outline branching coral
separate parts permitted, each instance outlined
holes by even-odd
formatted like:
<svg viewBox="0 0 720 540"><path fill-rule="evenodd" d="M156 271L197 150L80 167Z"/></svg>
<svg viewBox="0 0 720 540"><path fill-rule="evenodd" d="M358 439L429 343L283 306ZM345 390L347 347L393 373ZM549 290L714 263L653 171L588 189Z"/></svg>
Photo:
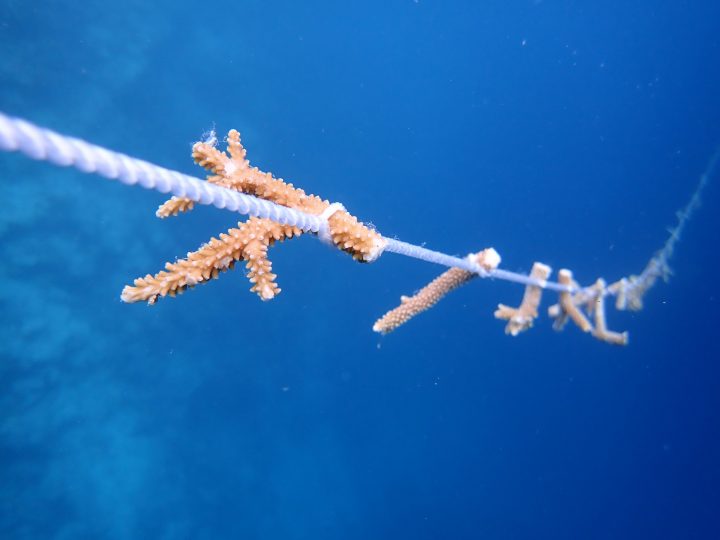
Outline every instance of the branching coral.
<svg viewBox="0 0 720 540"><path fill-rule="evenodd" d="M174 263L167 263L165 269L154 276L150 275L136 279L133 286L125 286L121 296L122 300L126 302L146 301L151 304L161 297L168 295L174 296L188 288L217 277L219 273L233 268L236 262L243 260L247 261L248 277L253 285L251 291L255 292L264 300L272 299L280 290L274 280L276 276L271 271L271 264L267 257L267 248L276 242L300 235L299 229L289 226L283 226L266 219L251 218L247 221L211 240L195 252L189 253L187 257Z"/></svg>
<svg viewBox="0 0 720 540"><path fill-rule="evenodd" d="M627 345L629 338L628 332L621 333L608 330L606 322L605 309L605 297L607 293L606 282L600 277L593 287L595 294L592 309L594 317L595 326L593 330L593 336L605 342L617 345Z"/></svg>
<svg viewBox="0 0 720 540"><path fill-rule="evenodd" d="M527 285L520 306L515 308L500 304L494 314L496 318L508 321L505 329L505 333L514 336L532 327L534 321L538 316L538 309L542 295L542 290L541 286L535 285ZM529 276L544 285L552 270L549 266L536 262L533 266Z"/></svg>
<svg viewBox="0 0 720 540"><path fill-rule="evenodd" d="M548 309L548 313L554 320L553 327L557 330L562 330L569 318L584 332L589 332L593 337L608 343L618 345L628 345L628 332L619 333L608 330L606 322L605 307L605 297L608 293L608 288L605 281L600 277L592 287L584 288L579 288L573 279L573 275L570 270L564 269L559 272L558 282L562 284L577 289L577 293L560 292L559 303L552 306ZM591 323L583 311L592 316L595 324Z"/></svg>
<svg viewBox="0 0 720 540"><path fill-rule="evenodd" d="M451 268L436 278L411 297L401 295L401 302L399 306L389 311L374 323L373 330L380 333L387 334L417 315L429 309L449 293L478 276L478 274L457 268ZM496 250L492 248L488 248L478 253L467 255L469 259L473 260L484 270L488 272L497 268L501 259Z"/></svg>
<svg viewBox="0 0 720 540"><path fill-rule="evenodd" d="M263 300L270 300L280 292L267 255L268 248L276 242L301 235L302 231L298 228L280 224L269 219L252 218L214 239L176 263L167 263L164 271L136 279L133 285L124 287L121 297L124 302L146 301L152 304L160 297L174 296L188 288L217 277L219 273L233 268L236 262L245 260L252 291ZM194 144L192 154L195 161L210 172L208 182L258 197L285 206L318 215L331 211L328 221L328 235L331 242L360 262L371 262L382 252L384 241L381 235L364 225L342 208L331 207L329 202L314 195L308 195L302 190L250 165L238 132L232 129L227 136L227 155L208 143L202 142ZM158 208L156 215L163 218L190 211L195 204L188 198L174 196Z"/></svg>

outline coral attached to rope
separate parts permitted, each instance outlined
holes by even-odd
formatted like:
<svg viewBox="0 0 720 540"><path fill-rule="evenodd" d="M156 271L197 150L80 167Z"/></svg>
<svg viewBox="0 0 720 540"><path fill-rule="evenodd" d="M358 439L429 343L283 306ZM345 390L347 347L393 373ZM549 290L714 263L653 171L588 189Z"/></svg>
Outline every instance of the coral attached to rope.
<svg viewBox="0 0 720 540"><path fill-rule="evenodd" d="M543 289L556 289L559 294L559 302L548 309L548 315L554 319L553 329L560 331L569 319L583 331L602 341L616 345L628 345L628 332L619 333L608 330L605 315L605 296L616 296L615 309L637 311L642 309L644 296L660 277L667 281L671 273L669 261L688 221L700 205L702 192L706 186L720 156L720 148L717 148L689 201L677 214L678 222L670 231L664 246L650 260L641 274L621 278L609 286L601 277L591 286L582 288L574 281L572 271L561 268L558 277L559 288L547 281L551 271L549 266L536 262L531 271L521 305L517 308L510 308L500 303L494 317L508 321L505 332L514 336L531 327L536 316ZM448 272L431 282L413 298L432 298L431 302L418 301L409 303L406 296L401 297L401 305L390 311L376 322L373 329L382 333L390 332L436 303L446 294L465 283L467 279L450 284L443 278ZM499 268L489 271L488 276L504 278ZM403 313L401 318L395 316L399 312ZM587 318L592 316L594 324Z"/></svg>
<svg viewBox="0 0 720 540"><path fill-rule="evenodd" d="M122 300L128 302L147 301L152 304L160 297L177 294L188 288L217 277L219 273L231 269L237 261L245 260L252 289L262 300L270 300L280 292L267 255L268 248L276 242L299 236L303 233L298 227L281 224L267 218L252 218L212 240L195 252L189 253L186 259L166 264L165 269L156 274L136 279L133 285L125 287L121 295ZM327 239L340 249L350 254L361 263L376 260L386 244L380 235L361 223L341 207L312 195L250 165L238 132L232 129L227 136L227 155L208 143L200 142L194 144L192 154L195 161L212 173L207 179L209 183L256 197L279 205L315 215L322 215L327 224ZM163 218L191 210L194 204L193 200L185 197L174 196L156 210L156 216Z"/></svg>
<svg viewBox="0 0 720 540"><path fill-rule="evenodd" d="M720 149L716 151L689 202L678 214L678 221L664 245L651 259L641 274L620 279L608 286L601 277L590 287L579 287L569 269L559 270L557 282L549 281L551 268L537 261L528 276L498 268L501 258L493 248L460 258L385 237L357 220L340 204L321 199L250 165L238 132L232 129L227 136L227 153L222 152L209 142L195 143L192 154L195 161L210 172L206 182L36 126L28 122L0 114L0 150L20 152L33 159L47 161L59 166L70 166L130 185L137 185L174 195L155 212L161 219L190 211L196 203L207 204L252 216L174 263L167 263L163 271L137 279L122 290L121 299L127 302L145 301L152 304L162 297L175 295L218 276L240 261L245 261L251 288L262 300L270 300L280 292L267 253L272 244L310 232L361 262L373 262L384 252L391 252L451 267L412 297L401 296L401 303L378 320L372 329L387 334L434 305L447 294L476 277L500 279L525 285L525 293L518 308L499 304L494 317L507 321L505 333L515 336L531 327L538 316L543 289L559 293L559 302L548 309L556 330L561 330L569 318L584 332L604 342L620 345L628 344L628 334L608 330L605 317L605 296L616 296L616 309L641 310L643 297L659 278L667 279L670 275L669 260L688 220L699 206L702 192L720 155Z"/></svg>

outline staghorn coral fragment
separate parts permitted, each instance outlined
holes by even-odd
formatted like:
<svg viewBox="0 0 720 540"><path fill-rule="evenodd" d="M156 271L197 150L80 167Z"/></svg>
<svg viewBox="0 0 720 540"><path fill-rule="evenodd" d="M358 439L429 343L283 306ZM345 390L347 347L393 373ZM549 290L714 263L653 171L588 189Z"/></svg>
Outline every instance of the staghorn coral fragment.
<svg viewBox="0 0 720 540"><path fill-rule="evenodd" d="M158 207L155 215L160 218L165 218L178 215L180 213L189 211L193 209L195 203L191 199L184 197L179 197L173 196L173 197Z"/></svg>
<svg viewBox="0 0 720 540"><path fill-rule="evenodd" d="M576 293L560 292L560 302L550 307L548 311L550 316L555 319L553 327L557 330L561 330L569 317L583 332L590 332L592 336L601 341L616 345L627 345L629 338L628 332L619 333L608 330L606 321L605 306L605 297L609 294L622 294L621 288L627 286L624 279L608 287L603 279L599 278L593 286L580 289ZM578 288L577 284L572 279L572 273L568 270L561 270L558 281L562 284ZM589 321L583 312L583 309L593 317L594 325ZM615 287L615 291L611 291L611 287Z"/></svg>
<svg viewBox="0 0 720 540"><path fill-rule="evenodd" d="M165 270L135 280L133 285L124 287L121 296L122 301L129 303L143 301L153 304L160 298L168 295L173 296L191 287L217 277L219 273L229 270L240 260L246 260L249 271L248 277L253 284L251 290L259 295L262 300L269 300L281 291L274 282L276 276L271 273L271 267L267 255L267 250L274 242L300 235L301 231L295 227L281 225L267 219L251 218L248 221L211 240L195 252L188 254L187 258L165 264Z"/></svg>
<svg viewBox="0 0 720 540"><path fill-rule="evenodd" d="M628 344L629 338L628 332L621 333L608 330L607 327L605 311L605 296L607 293L606 282L600 277L593 287L595 295L592 310L594 317L595 326L592 332L593 336L600 340L611 344L624 346Z"/></svg>
<svg viewBox="0 0 720 540"><path fill-rule="evenodd" d="M494 314L496 318L509 321L505 328L505 333L514 336L532 327L534 321L538 316L538 309L542 295L542 288L535 285L527 285L520 306L515 308L500 304ZM549 278L551 271L551 267L535 261L529 276L543 283Z"/></svg>
<svg viewBox="0 0 720 540"><path fill-rule="evenodd" d="M208 181L232 189L255 196L285 206L294 208L318 215L330 204L315 195L307 195L303 190L274 177L271 173L263 172L256 167L252 167L246 157L246 151L240 140L240 134L235 130L230 130L227 139L229 156L219 151L212 145L202 142L197 143L193 146L192 155L197 164L209 170L213 175L208 177Z"/></svg>
<svg viewBox="0 0 720 540"><path fill-rule="evenodd" d="M260 239L254 239L249 242L243 251L244 257L247 262L246 267L248 271L247 277L253 285L250 290L256 293L264 301L274 298L281 290L274 281L277 276L272 273L272 266L267 256L268 244Z"/></svg>
<svg viewBox="0 0 720 540"><path fill-rule="evenodd" d="M258 197L282 205L318 215L322 214L331 204L317 196L307 194L301 189L251 165L246 156L246 150L242 144L239 132L235 130L230 130L227 137L227 154L219 150L209 143L199 142L193 146L192 155L195 162L213 174L207 177L208 182ZM328 220L330 237L334 245L360 262L373 262L382 252L385 242L380 234L366 226L343 209L335 212ZM170 205L162 213L175 214L175 208L185 204L189 199L174 197L160 208ZM171 203L176 198L177 202Z"/></svg>
<svg viewBox="0 0 720 540"><path fill-rule="evenodd" d="M278 204L318 215L323 213L331 204L315 195L308 195L305 191L252 166L246 158L246 151L241 143L239 131L231 130L227 138L230 158L206 143L196 143L193 148L193 157L197 163L215 173L218 177L211 177L207 180ZM348 253L355 259L361 262L373 262L382 251L384 241L379 233L367 227L343 209L334 212L328 221L330 236L335 246Z"/></svg>
<svg viewBox="0 0 720 540"><path fill-rule="evenodd" d="M478 276L478 274L457 268L451 268L440 275L412 296L401 296L401 302L399 306L389 311L374 323L373 330L383 334L387 334L417 315L429 309L449 293ZM478 253L468 255L468 259L474 259L476 263L487 272L494 270L499 264L501 259L495 248L488 248Z"/></svg>
<svg viewBox="0 0 720 540"><path fill-rule="evenodd" d="M334 245L343 251L347 252L356 260L360 262L373 262L383 251L385 242L381 235L361 223L353 216L346 211L340 210L333 214L328 221L330 236Z"/></svg>
<svg viewBox="0 0 720 540"><path fill-rule="evenodd" d="M298 228L282 225L269 219L250 218L248 221L210 241L185 259L166 264L165 269L154 276L150 275L135 280L134 284L123 289L121 297L124 302L146 301L150 304L165 296L174 296L195 285L217 277L219 273L231 269L238 260L245 260L252 291L263 300L270 300L280 293L266 251L275 242L303 234ZM227 136L227 153L220 151L212 144L200 142L193 146L192 156L196 163L209 170L208 182L248 194L282 205L318 215L329 209L330 203L314 195L308 195L302 190L250 165L238 131L232 129ZM333 207L328 222L328 236L335 246L362 262L372 262L381 254L386 242L380 234L361 223L341 207ZM162 218L191 210L195 203L188 198L174 196L158 208L156 215Z"/></svg>
<svg viewBox="0 0 720 540"><path fill-rule="evenodd" d="M616 298L615 306L618 311L626 310L628 306L628 298L627 293L629 289L630 281L624 277L607 287L607 291L611 294L615 294Z"/></svg>
<svg viewBox="0 0 720 540"><path fill-rule="evenodd" d="M554 329L561 330L569 317L583 332L590 332L593 326L576 305L578 298L570 292L563 291L559 293L559 305L551 306L548 311L549 315L555 319L553 326ZM563 285L578 288L577 283L574 282L572 272L567 269L561 269L558 274L558 282ZM588 300L584 297L583 302Z"/></svg>

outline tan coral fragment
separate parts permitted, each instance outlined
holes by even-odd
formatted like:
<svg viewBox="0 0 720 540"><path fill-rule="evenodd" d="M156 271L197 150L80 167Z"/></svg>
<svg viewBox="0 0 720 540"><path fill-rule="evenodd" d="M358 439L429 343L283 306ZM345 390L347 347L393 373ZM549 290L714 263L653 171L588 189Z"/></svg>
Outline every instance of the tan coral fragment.
<svg viewBox="0 0 720 540"><path fill-rule="evenodd" d="M628 296L627 294L630 281L624 277L607 287L608 291L616 296L615 306L618 311L626 310L628 306Z"/></svg>
<svg viewBox="0 0 720 540"><path fill-rule="evenodd" d="M274 282L275 276L271 271L270 263L267 258L267 248L275 242L298 235L301 231L295 227L278 224L270 220L251 217L247 222L239 224L239 228L230 229L227 234L222 234L217 238L212 238L209 242L193 253L189 253L187 258L166 264L165 269L153 276L149 275L135 280L133 285L124 287L120 298L126 302L146 301L151 304L159 298L167 295L174 296L188 288L218 276L219 272L231 269L238 260L248 260L249 277L254 286L250 289L255 292L264 300L272 299L280 290Z"/></svg>
<svg viewBox="0 0 720 540"><path fill-rule="evenodd" d="M258 197L280 205L319 215L327 209L330 203L317 196L306 194L305 191L252 166L246 158L246 151L241 142L239 132L231 129L227 138L229 156L208 143L200 142L193 146L193 157L196 162L214 174L208 177L208 182ZM332 215L328 221L331 239L338 248L349 253L355 259L362 262L371 262L377 258L382 251L385 242L380 234L366 226L345 210L339 210ZM168 213L175 214L175 207L190 199L173 198L165 204L170 206ZM172 203L173 199L178 199L177 203Z"/></svg>
<svg viewBox="0 0 720 540"><path fill-rule="evenodd" d="M591 332L592 336L607 343L618 345L627 345L629 337L627 332L618 333L608 330L606 321L605 306L605 296L610 293L621 295L625 293L622 289L625 285L622 280L607 288L605 280L600 277L592 287L583 288L574 293L560 292L560 303L552 306L548 310L551 317L555 318L554 328L560 331L569 317L576 325L586 332ZM572 273L568 270L561 270L558 279L559 283L577 288L579 286L572 280ZM582 312L582 308L593 316L594 327Z"/></svg>
<svg viewBox="0 0 720 540"><path fill-rule="evenodd" d="M353 216L344 210L339 210L329 218L328 223L330 235L335 246L348 253L356 260L362 262L373 262L383 252L385 241L380 234L361 223Z"/></svg>
<svg viewBox="0 0 720 540"><path fill-rule="evenodd" d="M429 309L446 295L479 275L459 268L450 268L412 296L402 296L400 305L383 315L373 326L373 330L380 333L387 334L417 315ZM469 255L468 259L472 259L487 272L494 270L500 264L500 256L494 248L488 248L478 253Z"/></svg>
<svg viewBox="0 0 720 540"><path fill-rule="evenodd" d="M160 218L165 218L177 215L182 212L186 212L192 210L195 204L193 200L185 197L179 197L173 196L173 197L158 207L155 215Z"/></svg>
<svg viewBox="0 0 720 540"><path fill-rule="evenodd" d="M134 285L125 287L120 298L127 302L147 301L152 304L160 297L168 295L173 296L230 268L239 260L247 260L248 277L253 284L251 290L267 301L280 293L267 256L267 248L275 242L303 234L299 228L279 224L267 219L252 218L234 229L213 239L194 253L189 253L187 258L173 263L167 263L164 271L135 280ZM193 146L193 159L209 171L208 182L248 194L282 205L318 215L322 214L331 204L323 200L250 165L238 132L232 129L227 136L227 153L222 152L209 143L200 142ZM328 220L329 235L335 245L361 262L371 262L382 252L385 242L381 235L361 223L342 208L334 212ZM195 203L186 197L173 197L158 208L156 215L162 218L191 210Z"/></svg>
<svg viewBox="0 0 720 540"><path fill-rule="evenodd" d="M534 321L538 316L538 309L542 295L542 288L536 285L527 285L520 306L515 308L500 304L494 314L496 318L509 321L505 328L505 333L514 336L532 327ZM549 278L551 271L550 267L539 262L535 262L530 273L530 277L544 283Z"/></svg>
<svg viewBox="0 0 720 540"><path fill-rule="evenodd" d="M230 157L213 146L209 143L199 142L194 144L192 155L196 163L214 174L213 176L208 176L206 180L210 183L230 188L228 184L226 169L233 170L237 167L232 163L233 153L231 149L230 141L228 141L228 149L231 155ZM174 196L161 205L156 212L156 216L162 218L178 215L178 213L192 210L194 206L194 201L186 197L180 197ZM244 160L244 153L241 158Z"/></svg>
<svg viewBox="0 0 720 540"><path fill-rule="evenodd" d="M555 319L553 327L557 330L562 329L568 317L584 332L590 332L593 326L576 305L577 300L572 293L564 291L559 293L559 305L551 306L548 311L551 317ZM573 276L571 271L567 269L561 269L558 274L558 282L562 285L577 288L577 283L573 280Z"/></svg>
<svg viewBox="0 0 720 540"><path fill-rule="evenodd" d="M294 208L310 213L319 214L330 204L314 195L308 195L301 189L297 188L281 179L273 177L271 173L264 172L252 166L246 158L246 151L240 140L240 134L235 130L230 130L227 139L229 156L219 151L213 146L207 143L199 142L193 146L192 155L196 163L211 171L215 175L208 177L208 181L215 184L248 194L285 206Z"/></svg>
<svg viewBox="0 0 720 540"><path fill-rule="evenodd" d="M602 278L598 279L593 287L595 294L593 309L595 327L592 332L593 336L600 340L611 344L624 346L628 344L629 337L628 332L624 332L620 333L608 330L606 321L605 308L606 283Z"/></svg>

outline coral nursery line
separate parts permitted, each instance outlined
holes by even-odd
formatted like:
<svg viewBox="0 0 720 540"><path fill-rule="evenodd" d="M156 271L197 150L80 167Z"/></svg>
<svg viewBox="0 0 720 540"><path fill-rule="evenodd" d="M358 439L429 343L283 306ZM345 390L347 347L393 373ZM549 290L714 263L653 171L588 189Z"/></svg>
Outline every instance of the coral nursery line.
<svg viewBox="0 0 720 540"><path fill-rule="evenodd" d="M641 310L645 293L661 278L667 280L670 274L669 261L686 224L700 203L701 195L716 164L720 149L711 159L688 203L677 214L678 220L661 249L654 254L640 274L627 276L608 284L600 277L590 286L579 286L570 269L560 269L557 281L550 281L551 267L536 261L528 275L500 269L501 257L492 246L460 258L383 236L354 217L343 206L306 193L292 184L250 165L238 131L228 132L226 151L218 150L215 140L198 142L192 148L192 158L209 173L204 181L70 137L62 135L0 112L0 149L9 152L18 151L31 158L117 180L127 185L137 185L173 195L155 211L160 219L191 211L195 203L210 205L251 216L236 227L213 238L187 257L165 265L164 269L137 279L122 290L121 299L126 302L142 301L152 304L162 297L172 296L217 277L241 261L245 263L252 290L263 300L270 300L280 293L268 254L269 246L308 233L347 253L361 263L372 263L387 251L451 267L412 296L402 296L400 304L375 322L372 329L383 334L390 332L434 305L448 293L477 277L500 279L524 285L525 291L517 308L500 304L494 316L506 322L505 333L515 336L531 327L538 316L543 292L549 290L558 294L557 302L547 309L556 330L562 329L568 320L593 337L610 344L624 345L628 344L628 333L609 330L606 321L606 297L614 297L616 310Z"/></svg>

